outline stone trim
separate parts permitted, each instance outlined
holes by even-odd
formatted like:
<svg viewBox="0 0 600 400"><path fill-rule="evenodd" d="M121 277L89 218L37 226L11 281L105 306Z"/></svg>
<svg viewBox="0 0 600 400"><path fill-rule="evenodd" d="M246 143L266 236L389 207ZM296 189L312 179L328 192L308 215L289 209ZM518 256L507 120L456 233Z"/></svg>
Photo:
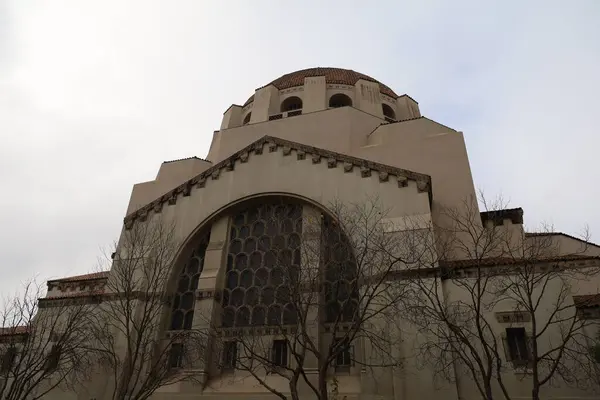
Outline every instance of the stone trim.
<svg viewBox="0 0 600 400"><path fill-rule="evenodd" d="M164 203L175 205L179 196L191 196L195 190L206 187L206 182L210 180L218 180L222 172L234 170L235 164L238 160L242 163L248 162L248 158L257 155L263 155L263 146L268 145L267 153L276 152L281 149L284 156L290 154L293 149L297 154L297 160L304 160L307 154L311 156L312 164L321 164L322 159L327 160L327 168L336 168L341 165L345 172L351 172L355 166L360 168L362 178L366 178L371 176L372 171L378 172L380 182L387 182L390 176L395 176L399 188L406 187L409 179L417 183L418 192L428 192L430 203L432 199L431 182L431 176L351 156L270 136L266 136L254 142L175 188L150 203L128 215L124 219L125 229L131 229L135 220L144 220L151 211L158 212L162 209Z"/></svg>
<svg viewBox="0 0 600 400"><path fill-rule="evenodd" d="M495 226L503 225L505 219L509 219L514 224L523 224L523 208L513 208L511 209L503 209L488 211L480 212L481 221L484 225L488 221L492 221Z"/></svg>

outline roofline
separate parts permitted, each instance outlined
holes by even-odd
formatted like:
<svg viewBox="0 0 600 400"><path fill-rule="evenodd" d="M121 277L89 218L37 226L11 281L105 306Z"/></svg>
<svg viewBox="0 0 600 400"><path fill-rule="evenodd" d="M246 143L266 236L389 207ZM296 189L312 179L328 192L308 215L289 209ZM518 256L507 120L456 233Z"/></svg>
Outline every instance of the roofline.
<svg viewBox="0 0 600 400"><path fill-rule="evenodd" d="M528 259L502 258L467 259L457 260L449 260L440 262L440 266L444 267L457 268L488 267L493 267L509 265L538 264L556 262L564 262L585 261L596 260L600 261L600 256L568 255L564 256L560 256L544 258L533 260Z"/></svg>
<svg viewBox="0 0 600 400"><path fill-rule="evenodd" d="M526 231L525 236L535 237L533 236L552 236L561 235L581 242L600 248L600 245L589 241L584 240L575 236L570 235L563 232L527 232Z"/></svg>
<svg viewBox="0 0 600 400"><path fill-rule="evenodd" d="M189 157L188 157L177 159L167 161L163 161L163 164L176 162L181 161L189 160L194 159L211 163L212 165L212 162L208 160L195 156L191 156Z"/></svg>
<svg viewBox="0 0 600 400"><path fill-rule="evenodd" d="M243 108L243 106L236 104L232 104L222 113L224 114L228 112L231 108L236 107Z"/></svg>
<svg viewBox="0 0 600 400"><path fill-rule="evenodd" d="M432 196L431 177L428 175L344 154L267 135L251 143L220 162L212 166L193 178L187 180L180 185L124 217L124 224L127 225L134 222L138 217L144 220L152 210L161 210L164 203L168 202L172 204L177 201L178 195L189 196L193 188L203 188L208 178L218 179L221 169L228 171L233 170L235 162L243 158L246 163L249 153L262 154L262 147L267 144L284 147L290 150L294 149L305 154L314 154L320 157L333 159L350 165L377 171L384 174L387 181L387 175L396 175L417 182L419 191L427 191L429 195L429 200L431 204Z"/></svg>
<svg viewBox="0 0 600 400"><path fill-rule="evenodd" d="M103 271L98 273L103 275L97 276L92 276L94 277L88 276L91 274L81 275L76 275L76 276L60 278L47 281L47 284L72 282L76 282L96 280L100 280L107 279L110 271Z"/></svg>
<svg viewBox="0 0 600 400"><path fill-rule="evenodd" d="M397 97L397 99L398 99L402 97L406 97L410 99L418 105L419 103L414 98L407 94L404 94Z"/></svg>

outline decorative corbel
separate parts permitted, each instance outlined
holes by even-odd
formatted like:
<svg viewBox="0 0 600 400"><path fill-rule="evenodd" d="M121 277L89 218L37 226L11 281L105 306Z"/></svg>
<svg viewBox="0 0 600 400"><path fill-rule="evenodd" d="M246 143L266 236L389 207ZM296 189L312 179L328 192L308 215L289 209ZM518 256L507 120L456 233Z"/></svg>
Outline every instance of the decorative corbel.
<svg viewBox="0 0 600 400"><path fill-rule="evenodd" d="M312 154L312 162L313 164L317 164L321 162L321 156L318 154Z"/></svg>
<svg viewBox="0 0 600 400"><path fill-rule="evenodd" d="M291 147L289 146L283 146L283 155L286 156L290 155L291 153Z"/></svg>
<svg viewBox="0 0 600 400"><path fill-rule="evenodd" d="M211 175L212 180L217 180L219 178L220 172L220 168L215 168Z"/></svg>
<svg viewBox="0 0 600 400"><path fill-rule="evenodd" d="M240 157L241 164L242 163L246 163L248 161L249 157L249 152L245 151L241 153L239 157Z"/></svg>
<svg viewBox="0 0 600 400"><path fill-rule="evenodd" d="M344 172L348 173L353 171L354 164L350 162L345 162L344 165Z"/></svg>
<svg viewBox="0 0 600 400"><path fill-rule="evenodd" d="M417 182L417 186L418 192L427 192L429 188L429 182L428 182L424 180L420 180L418 181Z"/></svg>
<svg viewBox="0 0 600 400"><path fill-rule="evenodd" d="M261 142L259 142L254 145L254 153L258 155L262 154L263 150L263 143Z"/></svg>
<svg viewBox="0 0 600 400"><path fill-rule="evenodd" d="M184 197L186 197L190 196L191 192L192 185L191 182L187 182L184 186L183 188L183 192L182 192Z"/></svg>
<svg viewBox="0 0 600 400"><path fill-rule="evenodd" d="M397 176L398 186L400 188L407 187L408 185L408 178L404 176Z"/></svg>
<svg viewBox="0 0 600 400"><path fill-rule="evenodd" d="M380 171L379 174L379 181L382 182L387 182L389 179L389 173L385 171Z"/></svg>
<svg viewBox="0 0 600 400"><path fill-rule="evenodd" d="M277 151L277 147L278 147L276 143L272 142L268 142L268 146L269 152L273 152Z"/></svg>
<svg viewBox="0 0 600 400"><path fill-rule="evenodd" d="M331 157L332 158L328 158L327 163L328 168L335 168L337 165L337 160L335 158Z"/></svg>
<svg viewBox="0 0 600 400"><path fill-rule="evenodd" d="M371 175L371 169L367 166L361 166L361 177L365 178L366 177L370 177Z"/></svg>
<svg viewBox="0 0 600 400"><path fill-rule="evenodd" d="M206 177L204 176L202 176L198 178L196 186L198 188L204 188L206 184Z"/></svg>
<svg viewBox="0 0 600 400"><path fill-rule="evenodd" d="M163 204L163 203L160 199L154 203L153 207L153 211L156 213L161 213Z"/></svg>
<svg viewBox="0 0 600 400"><path fill-rule="evenodd" d="M226 161L226 171L233 171L234 169L235 163L233 159L231 158Z"/></svg>
<svg viewBox="0 0 600 400"><path fill-rule="evenodd" d="M297 153L297 160L304 160L306 158L306 154L305 151L301 150L298 150Z"/></svg>
<svg viewBox="0 0 600 400"><path fill-rule="evenodd" d="M175 205L177 200L177 195L174 191L170 196L168 200L168 205Z"/></svg>
<svg viewBox="0 0 600 400"><path fill-rule="evenodd" d="M141 209L138 214L138 217L139 221L144 222L146 221L148 216L148 212L147 209Z"/></svg>
<svg viewBox="0 0 600 400"><path fill-rule="evenodd" d="M124 221L126 231L132 229L134 222L134 218L129 218Z"/></svg>

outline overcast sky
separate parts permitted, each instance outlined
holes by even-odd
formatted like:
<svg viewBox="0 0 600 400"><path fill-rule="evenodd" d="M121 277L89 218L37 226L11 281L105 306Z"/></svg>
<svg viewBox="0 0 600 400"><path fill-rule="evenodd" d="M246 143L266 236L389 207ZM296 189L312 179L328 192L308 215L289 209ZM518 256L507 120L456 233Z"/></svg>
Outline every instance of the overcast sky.
<svg viewBox="0 0 600 400"><path fill-rule="evenodd" d="M219 128L222 114L231 103L243 103L257 88L287 72L315 66L354 69L382 81L400 94L407 93L417 100L425 116L464 132L476 185L490 196L501 194L514 206L524 207L526 223L532 230L543 221L553 223L556 229L577 235L587 223L596 242L600 240L599 132L596 121L600 108L600 1L496 1L496 7L481 1L224 1L77 0L67 1L0 0L0 291L5 293L35 274L42 280L92 271L101 248L109 245L118 236L133 183L153 179L162 161L191 156L206 156L213 131Z"/></svg>

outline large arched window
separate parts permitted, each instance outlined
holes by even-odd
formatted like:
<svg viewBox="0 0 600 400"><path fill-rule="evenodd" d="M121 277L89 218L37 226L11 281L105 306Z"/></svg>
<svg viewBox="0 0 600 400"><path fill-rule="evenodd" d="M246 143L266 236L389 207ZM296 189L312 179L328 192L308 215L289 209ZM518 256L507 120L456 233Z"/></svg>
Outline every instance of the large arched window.
<svg viewBox="0 0 600 400"><path fill-rule="evenodd" d="M355 320L358 303L358 285L357 266L354 256L354 250L343 229L337 222L328 217L323 217L321 228L321 241L323 250L321 263L324 273L323 291L325 306L325 322L334 323L349 322Z"/></svg>
<svg viewBox="0 0 600 400"><path fill-rule="evenodd" d="M341 93L337 93L330 97L329 102L329 107L334 108L336 108L348 106L352 106L352 100L346 95Z"/></svg>
<svg viewBox="0 0 600 400"><path fill-rule="evenodd" d="M197 290L200 275L203 269L206 251L210 237L210 230L201 238L200 242L180 271L175 292L172 299L171 330L187 330L192 328L195 302L195 291Z"/></svg>
<svg viewBox="0 0 600 400"><path fill-rule="evenodd" d="M281 104L281 112L286 112L290 111L299 110L303 108L303 104L301 99L300 98L296 96L292 96L285 99Z"/></svg>
<svg viewBox="0 0 600 400"><path fill-rule="evenodd" d="M384 116L387 119L395 120L396 119L395 112L392 108L392 107L387 104L383 103L382 106Z"/></svg>
<svg viewBox="0 0 600 400"><path fill-rule="evenodd" d="M232 215L227 250L227 260L223 286L221 326L226 327L295 325L297 321L297 310L306 308L303 303L307 290L314 291L313 301L318 301L323 311L321 318L326 322L349 322L355 319L358 302L358 289L357 268L351 244L341 227L326 216L303 227L303 205L292 201L287 202L278 197L258 204L249 205ZM307 265L301 265L302 259L319 260L318 270L311 271ZM301 246L303 240L309 237L312 245ZM315 226L320 229L321 236L313 236Z"/></svg>
<svg viewBox="0 0 600 400"><path fill-rule="evenodd" d="M290 291L297 287L300 265L300 244L302 232L302 206L298 204L284 204L277 202L269 202L246 208L236 213L232 218L229 238L226 273L222 301L223 310L222 317L222 326L229 327L293 324L298 320Z"/></svg>

